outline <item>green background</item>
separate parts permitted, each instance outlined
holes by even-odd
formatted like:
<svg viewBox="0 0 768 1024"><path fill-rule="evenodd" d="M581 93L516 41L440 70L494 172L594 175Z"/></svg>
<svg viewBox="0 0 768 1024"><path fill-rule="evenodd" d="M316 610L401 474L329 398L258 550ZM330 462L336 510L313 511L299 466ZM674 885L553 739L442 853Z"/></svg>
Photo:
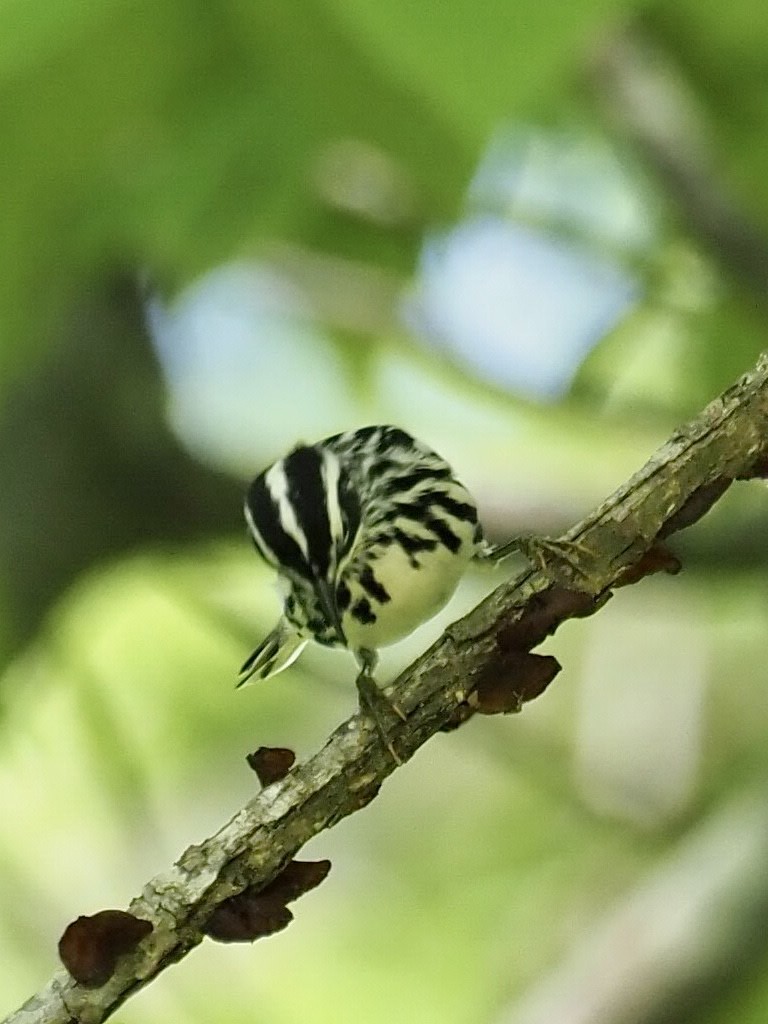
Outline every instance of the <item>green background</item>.
<svg viewBox="0 0 768 1024"><path fill-rule="evenodd" d="M5 0L0 9L0 731L0 1015L32 995L56 966L57 937L75 916L125 904L188 846L216 830L255 790L243 756L261 744L290 746L306 758L355 704L350 656L314 649L279 679L235 693L236 668L279 613L272 577L246 543L239 505L246 480L297 440L369 422L396 422L434 444L476 494L490 536L562 531L633 473L674 428L752 365L765 343L768 209L768 6L756 0L652 7L606 0L422 3L320 0L249 3L244 0ZM768 826L765 674L768 512L763 482L735 486L707 519L674 542L686 571L626 589L592 620L567 624L544 648L564 665L556 683L518 717L478 721L431 742L388 782L373 805L312 843L305 855L334 862L328 881L295 905L296 920L284 933L250 947L204 944L115 1014L119 1021L418 1022L512 1024L763 1022L768 1012ZM598 265L626 284L631 298L612 317L590 308L565 365L549 360L550 395L510 381L503 352L482 351L482 331L462 344L439 343L415 316L441 247L487 221L568 255L571 277ZM691 194L636 137L621 94L599 72L607 56L629 73L637 56L655 84L641 106L722 204L741 250L691 214ZM471 572L447 611L383 657L382 677L389 677L504 576ZM567 320L569 305L544 266L540 295ZM522 307L508 347L531 313ZM507 182L494 192L482 170Z"/></svg>

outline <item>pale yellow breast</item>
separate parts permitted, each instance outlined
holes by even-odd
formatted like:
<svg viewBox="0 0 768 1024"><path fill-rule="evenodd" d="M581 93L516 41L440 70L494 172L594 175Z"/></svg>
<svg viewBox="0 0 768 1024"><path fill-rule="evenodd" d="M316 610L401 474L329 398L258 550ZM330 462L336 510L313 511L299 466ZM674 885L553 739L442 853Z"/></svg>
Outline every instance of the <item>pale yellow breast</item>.
<svg viewBox="0 0 768 1024"><path fill-rule="evenodd" d="M343 617L343 626L349 648L369 647L373 649L390 644L408 635L442 608L452 595L474 552L472 537L473 527L467 523L461 549L455 555L439 544L434 551L418 553L419 568L414 568L407 554L396 544L386 548L378 558L370 563L376 578L391 596L390 602L380 603L371 597L354 578L348 581L352 595L350 605ZM359 599L368 599L372 611L377 621L367 624L362 623L350 612Z"/></svg>

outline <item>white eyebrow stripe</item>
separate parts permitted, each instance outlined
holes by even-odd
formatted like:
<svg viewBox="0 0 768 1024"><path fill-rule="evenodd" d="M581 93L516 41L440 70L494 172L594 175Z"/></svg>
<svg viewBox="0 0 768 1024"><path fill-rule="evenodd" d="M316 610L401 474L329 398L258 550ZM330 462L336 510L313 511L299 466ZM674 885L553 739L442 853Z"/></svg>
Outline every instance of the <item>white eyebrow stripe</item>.
<svg viewBox="0 0 768 1024"><path fill-rule="evenodd" d="M308 547L306 535L300 526L293 506L288 495L288 479L284 468L284 464L281 460L270 468L265 477L265 483L272 499L277 507L281 527L286 534L294 540L303 554L304 558L308 560Z"/></svg>
<svg viewBox="0 0 768 1024"><path fill-rule="evenodd" d="M330 529L331 540L340 540L344 531L342 516L338 496L338 485L340 474L340 464L338 458L325 452L321 467L321 475L326 496L326 505Z"/></svg>

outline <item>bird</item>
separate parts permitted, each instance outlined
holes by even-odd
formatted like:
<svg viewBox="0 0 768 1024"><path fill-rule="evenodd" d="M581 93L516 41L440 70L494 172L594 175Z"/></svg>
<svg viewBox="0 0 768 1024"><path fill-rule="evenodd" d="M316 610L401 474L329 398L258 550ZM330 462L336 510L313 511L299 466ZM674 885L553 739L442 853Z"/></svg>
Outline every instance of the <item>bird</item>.
<svg viewBox="0 0 768 1024"><path fill-rule="evenodd" d="M374 676L379 649L407 636L446 605L471 561L505 556L486 541L479 521L477 503L442 456L403 429L390 425L374 425L335 434L313 444L301 443L256 476L249 485L244 502L245 521L256 550L277 573L284 609L275 627L253 651L242 666L239 684L276 675L294 662L310 640L327 647L346 647L355 657L359 671L356 680L361 710L369 715L395 760L400 761L387 737L384 721L387 710L404 719L401 709L380 690Z"/></svg>

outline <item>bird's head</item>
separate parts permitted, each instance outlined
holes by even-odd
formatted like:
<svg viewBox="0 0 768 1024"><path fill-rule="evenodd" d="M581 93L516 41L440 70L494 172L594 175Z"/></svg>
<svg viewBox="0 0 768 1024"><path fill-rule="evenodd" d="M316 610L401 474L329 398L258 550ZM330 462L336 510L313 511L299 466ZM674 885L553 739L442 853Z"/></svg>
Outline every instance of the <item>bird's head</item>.
<svg viewBox="0 0 768 1024"><path fill-rule="evenodd" d="M288 580L298 600L308 608L312 597L341 643L345 642L336 596L340 571L352 552L360 528L361 512L359 498L342 459L337 453L320 444L299 446L254 479L247 492L244 507L246 520L255 545L260 554Z"/></svg>

